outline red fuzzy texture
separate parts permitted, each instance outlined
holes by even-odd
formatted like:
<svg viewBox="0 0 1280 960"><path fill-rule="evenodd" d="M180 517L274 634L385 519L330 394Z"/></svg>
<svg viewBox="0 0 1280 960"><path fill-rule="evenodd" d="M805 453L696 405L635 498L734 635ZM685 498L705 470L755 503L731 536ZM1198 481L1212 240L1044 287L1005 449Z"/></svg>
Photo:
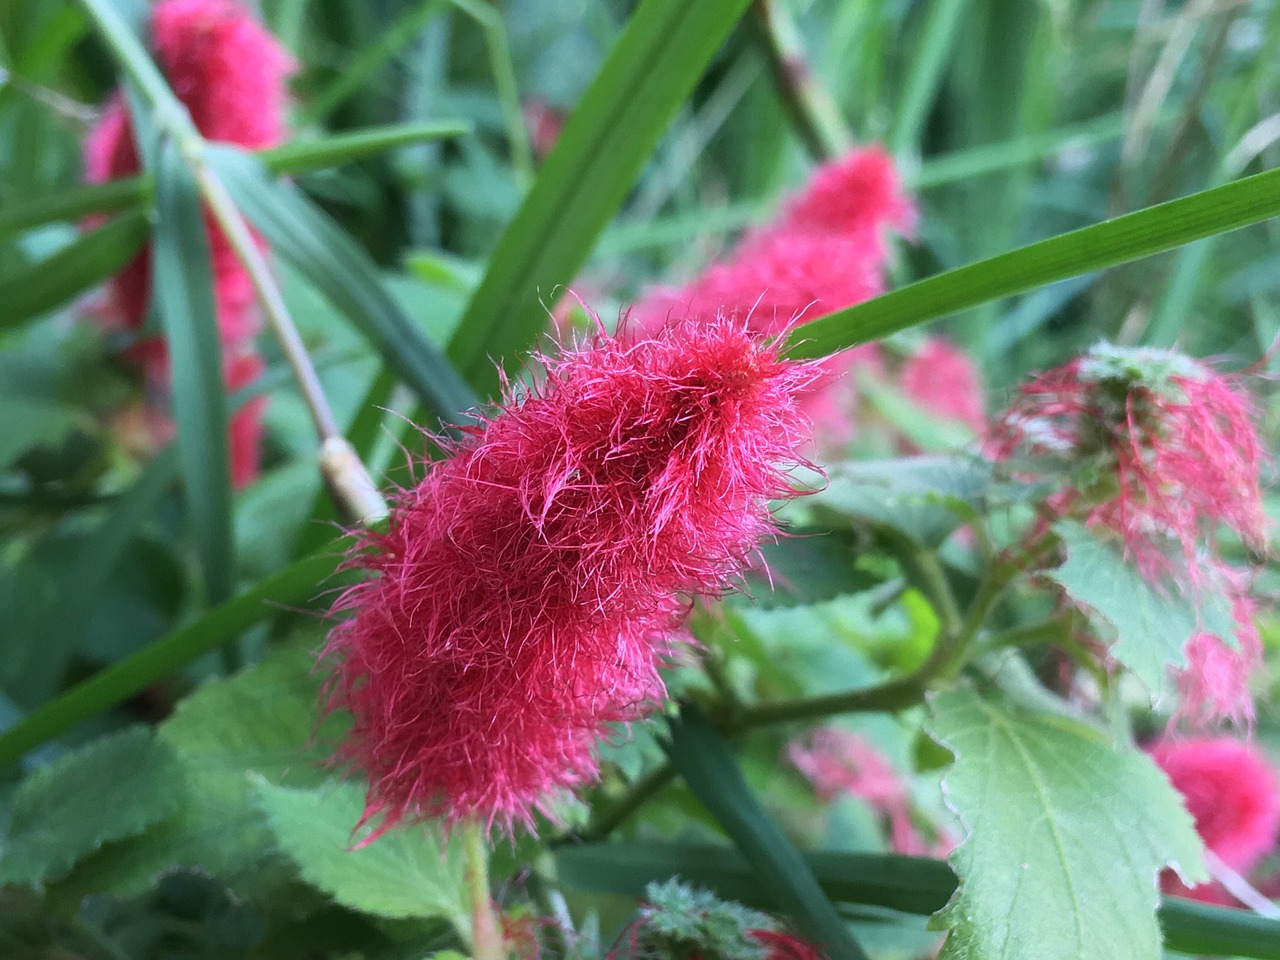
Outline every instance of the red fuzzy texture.
<svg viewBox="0 0 1280 960"><path fill-rule="evenodd" d="M916 221L916 210L904 193L891 156L880 146L854 149L843 157L820 166L813 174L806 189L786 203L779 227L784 231L852 235L863 233L878 235L881 231L888 230L911 235Z"/></svg>
<svg viewBox="0 0 1280 960"><path fill-rule="evenodd" d="M941 338L931 337L904 364L900 376L902 390L923 408L943 418L963 423L979 434L985 433L986 421L981 378L971 357Z"/></svg>
<svg viewBox="0 0 1280 960"><path fill-rule="evenodd" d="M789 202L776 223L747 236L731 259L711 266L681 289L657 287L637 304L633 313L642 327L652 329L673 316L713 317L722 314L746 318L753 330L774 336L819 316L857 304L884 292L885 233L910 230L915 210L904 196L890 157L876 147L851 151L846 157L818 169L807 189ZM880 368L879 346L872 344L825 359L820 366L827 375L804 400L805 412L813 422L816 434L833 444L845 444L851 437L857 397L850 373L864 366Z"/></svg>
<svg viewBox="0 0 1280 960"><path fill-rule="evenodd" d="M1240 874L1247 874L1276 846L1280 825L1280 780L1275 769L1256 747L1238 740L1223 738L1162 741L1150 753L1182 795L1204 844L1225 865ZM1212 884L1191 889L1189 896L1221 903ZM1179 893L1187 890L1179 884Z"/></svg>
<svg viewBox="0 0 1280 960"><path fill-rule="evenodd" d="M749 930L748 934L766 948L766 960L825 960L827 955L821 948L807 941L784 932L764 929Z"/></svg>
<svg viewBox="0 0 1280 960"><path fill-rule="evenodd" d="M1265 521L1258 478L1262 455L1252 402L1234 383L1201 364L1173 354L1146 351L1130 353L1142 364L1164 363L1181 370L1156 383L1136 379L1124 384L1095 371L1112 369L1090 354L1043 374L1021 389L1013 405L996 423L986 449L996 460L1023 454L1095 461L1114 475L1118 488L1101 503L1089 503L1088 523L1112 529L1123 538L1127 552L1149 580L1158 582L1172 571L1162 543L1170 538L1179 544L1193 570L1198 543L1222 524L1256 547L1265 541Z"/></svg>
<svg viewBox="0 0 1280 960"><path fill-rule="evenodd" d="M339 756L369 776L366 816L386 828L404 818L480 819L512 831L517 823L532 827L536 811L551 815L556 795L597 777L596 739L614 722L634 720L666 696L658 674L691 596L729 590L763 538L775 533L768 501L795 495L787 478L807 431L794 397L814 376L809 367L778 359L776 350L733 320L714 321L672 321L647 340L602 334L546 363L545 381L527 394L509 393L502 411L457 442L445 442L449 458L429 465L422 484L399 495L385 532L367 532L351 563L375 575L343 594L334 611L352 614L332 632L327 651L334 663L329 705L352 713L354 727Z"/></svg>
<svg viewBox="0 0 1280 960"><path fill-rule="evenodd" d="M284 80L295 64L275 39L235 0L163 0L152 9L151 32L158 63L201 134L209 140L255 149L278 145L285 139L284 108L286 93ZM221 231L207 217L218 320L224 342L239 343L258 332L252 285ZM124 98L118 93L111 98L85 142L85 178L92 184L138 174L141 167ZM142 326L150 298L149 250L145 249L110 283L108 324L133 330Z"/></svg>

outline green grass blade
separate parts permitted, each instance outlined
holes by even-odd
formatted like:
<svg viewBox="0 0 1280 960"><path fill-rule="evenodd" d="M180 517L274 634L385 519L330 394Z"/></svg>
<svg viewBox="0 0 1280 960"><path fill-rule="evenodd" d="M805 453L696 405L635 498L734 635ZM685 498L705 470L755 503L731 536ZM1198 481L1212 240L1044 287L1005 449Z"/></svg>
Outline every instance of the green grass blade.
<svg viewBox="0 0 1280 960"><path fill-rule="evenodd" d="M646 884L676 876L710 889L724 897L772 910L783 905L760 885L750 864L738 851L709 845L600 843L560 847L556 852L557 874L567 885L581 890L642 896ZM886 854L815 852L804 857L825 893L835 902L879 907L917 915L931 915L946 905L957 884L949 864L941 860ZM1176 898L1164 898L1158 913L1168 948L1189 954L1280 960L1280 922L1237 910L1211 906Z"/></svg>
<svg viewBox="0 0 1280 960"><path fill-rule="evenodd" d="M236 202L282 257L289 258L320 292L353 321L397 373L442 420L452 420L477 405L477 399L442 354L417 327L385 289L369 256L320 210L291 185L270 181L261 165L251 157L230 148L211 146L206 155Z"/></svg>
<svg viewBox="0 0 1280 960"><path fill-rule="evenodd" d="M0 302L5 305L0 317L0 330L13 328L65 303L123 268L130 261L146 239L151 226L142 212L132 212L118 217L101 227L82 236L54 254L0 281Z"/></svg>
<svg viewBox="0 0 1280 960"><path fill-rule="evenodd" d="M790 337L789 355L796 358L821 357L932 320L950 316L971 307L1012 296L1046 284L1150 256L1199 239L1233 230L1280 215L1280 168L1061 235L925 279L856 306L822 317L797 329Z"/></svg>
<svg viewBox="0 0 1280 960"><path fill-rule="evenodd" d="M697 707L686 704L671 722L671 741L664 746L673 765L697 798L709 810L754 869L759 880L806 933L824 945L832 960L866 960L864 953L850 935L841 917L827 898L800 852L793 846L747 786L731 749Z"/></svg>
<svg viewBox="0 0 1280 960"><path fill-rule="evenodd" d="M468 135L473 129L469 122L461 120L439 120L427 122L380 125L340 134L290 142L255 154L272 174L291 174L334 166L408 146ZM53 194L14 204L0 212L0 240L15 232L51 222L73 220L92 214L138 207L150 201L152 190L151 176L145 174L104 183L63 188Z"/></svg>
<svg viewBox="0 0 1280 960"><path fill-rule="evenodd" d="M298 120L299 127L310 126L321 122L351 97L365 87L368 81L410 44L444 5L444 0L421 0L409 6L380 36L364 45L330 85L321 91L304 107Z"/></svg>
<svg viewBox="0 0 1280 960"><path fill-rule="evenodd" d="M956 41L961 20L970 5L964 0L938 0L924 6L924 18L916 48L907 61L911 65L888 138L890 150L896 155L910 150L919 150L921 132L937 94L944 71L950 59L952 46Z"/></svg>
<svg viewBox="0 0 1280 960"><path fill-rule="evenodd" d="M149 198L149 177L135 177L106 183L63 188L52 194L13 204L0 213L0 240L15 232L48 223L78 219L92 213L106 213L139 206Z"/></svg>
<svg viewBox="0 0 1280 960"><path fill-rule="evenodd" d="M293 141L258 154L267 170L277 174L291 174L334 166L408 146L461 137L472 133L474 127L467 120L451 120L381 125L330 136Z"/></svg>
<svg viewBox="0 0 1280 960"><path fill-rule="evenodd" d="M500 381L492 359L498 357L509 372L518 368L525 351L547 327L547 311L584 263L597 237L621 204L669 122L745 8L748 0L643 0L601 70L566 123L553 151L546 159L525 202L500 239L449 349L451 360L481 394L494 394Z"/></svg>
<svg viewBox="0 0 1280 960"><path fill-rule="evenodd" d="M145 648L98 673L35 710L0 735L0 770L14 763L30 751L74 728L80 723L118 705L149 686L169 676L187 664L237 638L244 630L279 613L280 606L304 603L315 598L320 584L334 573L342 558L343 545L339 543L295 562L249 590L204 614L198 621L167 634Z"/></svg>
<svg viewBox="0 0 1280 960"><path fill-rule="evenodd" d="M174 143L165 140L158 151L156 177L156 220L152 276L154 304L162 319L172 367L173 399L179 455L190 517L194 529L209 601L216 604L231 596L234 564L228 442L228 410L222 375L222 354L214 298L210 251L198 187Z"/></svg>

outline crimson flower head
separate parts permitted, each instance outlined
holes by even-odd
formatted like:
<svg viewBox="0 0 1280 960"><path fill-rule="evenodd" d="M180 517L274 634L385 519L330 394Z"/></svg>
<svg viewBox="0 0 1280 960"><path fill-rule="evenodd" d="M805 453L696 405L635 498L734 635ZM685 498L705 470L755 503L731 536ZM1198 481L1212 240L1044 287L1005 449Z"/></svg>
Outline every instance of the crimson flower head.
<svg viewBox="0 0 1280 960"><path fill-rule="evenodd" d="M844 158L819 168L806 188L788 202L776 222L749 234L730 258L709 267L682 288L658 287L635 306L634 315L641 327L654 328L672 316L714 317L721 314L744 318L753 330L773 336L819 316L855 305L884 291L885 234L910 230L915 212L903 193L890 157L881 148L854 149ZM827 357L819 366L826 375L804 399L804 408L819 435L839 445L851 439L856 396L848 375L860 367L879 368L881 356L875 344Z"/></svg>
<svg viewBox="0 0 1280 960"><path fill-rule="evenodd" d="M1247 874L1269 853L1275 849L1280 831L1280 780L1274 767L1255 746L1231 738L1204 738L1181 740L1166 739L1151 749L1151 755L1183 797L1206 848L1228 867L1238 873ZM1216 899L1204 885L1191 890L1192 897Z"/></svg>
<svg viewBox="0 0 1280 960"><path fill-rule="evenodd" d="M594 744L610 723L638 718L666 696L657 671L674 642L689 597L728 590L774 526L768 501L795 495L788 475L807 430L794 398L813 376L809 367L780 359L775 345L750 333L739 320L673 321L649 337L604 334L544 362L546 374L534 388L508 391L502 409L455 441L443 441L448 457L427 467L422 483L399 494L386 530L366 532L351 564L373 575L343 595L334 609L349 615L329 637L331 707L349 710L355 723L339 756L368 775L367 820L378 818L383 829L404 818L480 819L512 831L517 823L532 827L536 811L552 816L556 795L592 780L599 770Z"/></svg>
<svg viewBox="0 0 1280 960"><path fill-rule="evenodd" d="M200 133L208 140L256 149L277 145L285 139L286 76L295 68L292 58L237 0L160 0L151 10L149 38L159 66ZM262 361L252 354L252 341L260 326L252 283L222 231L206 216L217 321L224 352L228 390L247 385L261 373ZM118 92L111 97L84 144L85 178L93 184L137 174L141 168L125 98ZM100 318L106 327L137 331L143 327L150 298L150 249L146 247L109 282L106 308ZM260 399L233 417L231 428L232 472L235 486L245 486L258 475ZM149 380L167 390L169 368L165 344L155 337L139 339L125 356L145 371Z"/></svg>
<svg viewBox="0 0 1280 960"><path fill-rule="evenodd" d="M1218 573L1222 588L1230 598L1235 629L1233 645L1211 632L1201 631L1192 636L1186 647L1187 666L1177 676L1179 704L1173 721L1184 721L1190 726L1203 728L1225 719L1246 727L1251 725L1254 718L1254 705L1249 679L1263 667L1263 647L1255 620L1257 604L1249 592L1247 578L1237 571L1223 569Z"/></svg>
<svg viewBox="0 0 1280 960"><path fill-rule="evenodd" d="M1259 480L1262 455L1252 403L1236 382L1201 363L1172 351L1120 348L1102 344L1085 355L1033 379L998 421L987 444L994 459L1028 458L1032 471L1038 458L1054 460L1082 478L1067 502L1084 508L1088 525L1105 527L1120 535L1131 558L1153 583L1172 572L1166 544L1178 547L1193 571L1198 544L1222 525L1257 547L1266 539Z"/></svg>

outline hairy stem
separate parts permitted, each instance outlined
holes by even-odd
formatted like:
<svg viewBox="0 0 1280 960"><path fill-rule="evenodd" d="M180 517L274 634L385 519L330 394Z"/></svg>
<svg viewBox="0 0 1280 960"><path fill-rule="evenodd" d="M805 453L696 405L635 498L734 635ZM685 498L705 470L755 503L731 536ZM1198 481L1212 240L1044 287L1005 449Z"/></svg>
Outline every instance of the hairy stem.
<svg viewBox="0 0 1280 960"><path fill-rule="evenodd" d="M506 953L500 927L490 894L488 875L488 852L485 833L479 823L472 821L461 827L467 866L467 880L471 903L472 939L472 953L474 960L506 960Z"/></svg>

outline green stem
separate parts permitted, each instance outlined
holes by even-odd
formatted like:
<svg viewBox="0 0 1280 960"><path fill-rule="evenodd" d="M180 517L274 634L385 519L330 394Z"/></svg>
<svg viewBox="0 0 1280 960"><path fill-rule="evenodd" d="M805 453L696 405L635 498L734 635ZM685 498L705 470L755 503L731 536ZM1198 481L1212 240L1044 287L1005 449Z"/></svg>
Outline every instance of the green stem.
<svg viewBox="0 0 1280 960"><path fill-rule="evenodd" d="M472 953L474 960L506 960L506 952L500 927L490 894L488 875L488 848L485 833L479 823L473 821L465 824L460 828L463 838L467 869L467 878L471 903L472 937Z"/></svg>
<svg viewBox="0 0 1280 960"><path fill-rule="evenodd" d="M603 840L642 806L674 780L676 771L670 762L665 762L638 780L619 801L593 816L589 824L575 839L582 841Z"/></svg>
<svg viewBox="0 0 1280 960"><path fill-rule="evenodd" d="M797 29L786 10L782 0L755 0L751 8L754 37L765 55L775 86L793 126L815 161L822 161L841 155L852 143L852 137L834 100L816 78L809 64Z"/></svg>

